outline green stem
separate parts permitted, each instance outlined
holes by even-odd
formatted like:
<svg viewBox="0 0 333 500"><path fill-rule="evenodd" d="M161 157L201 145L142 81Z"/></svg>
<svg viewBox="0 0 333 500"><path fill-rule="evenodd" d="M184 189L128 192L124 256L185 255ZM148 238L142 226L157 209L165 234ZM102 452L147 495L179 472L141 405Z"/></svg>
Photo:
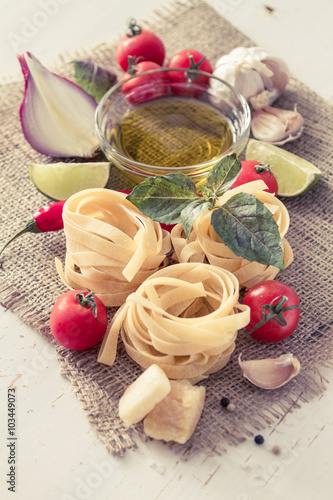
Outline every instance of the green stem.
<svg viewBox="0 0 333 500"><path fill-rule="evenodd" d="M188 56L190 61L190 65L189 69L199 70L202 63L206 60L206 56L203 56L196 64L194 61L193 55L189 53L188 52ZM196 75L192 73L190 72L192 71L186 71L185 75L189 82L192 82L199 78L200 75Z"/></svg>
<svg viewBox="0 0 333 500"><path fill-rule="evenodd" d="M102 322L98 319L97 314L97 306L96 302L94 298L95 292L91 291L86 295L83 294L85 293L79 292L75 295L75 299L80 306L84 307L88 307L93 310L93 313L95 318L98 322Z"/></svg>
<svg viewBox="0 0 333 500"><path fill-rule="evenodd" d="M273 299L270 304L266 304L262 306L262 318L249 332L250 334L271 320L275 321L282 326L286 326L287 322L281 313L283 312L295 309L300 307L300 305L296 305L284 307L285 302L288 300L286 296L278 296ZM274 306L273 304L277 299L278 301ZM266 316L266 311L269 311L267 315Z"/></svg>
<svg viewBox="0 0 333 500"><path fill-rule="evenodd" d="M133 37L138 35L141 34L142 29L141 28L141 27L136 24L136 20L133 18L130 18L128 27L129 29L127 33L125 34L129 37Z"/></svg>
<svg viewBox="0 0 333 500"><path fill-rule="evenodd" d="M137 66L135 65L133 56L128 56L128 66L127 73L131 75L133 75L135 74L137 70Z"/></svg>
<svg viewBox="0 0 333 500"><path fill-rule="evenodd" d="M271 170L271 165L267 164L262 164L260 163L254 167L256 171L257 172L261 174L267 171L271 174L270 168Z"/></svg>
<svg viewBox="0 0 333 500"><path fill-rule="evenodd" d="M31 218L27 222L25 226L21 229L12 237L11 237L1 249L0 251L0 255L11 242L21 235L28 232L33 233L37 233L41 232L38 228L36 224L35 219Z"/></svg>

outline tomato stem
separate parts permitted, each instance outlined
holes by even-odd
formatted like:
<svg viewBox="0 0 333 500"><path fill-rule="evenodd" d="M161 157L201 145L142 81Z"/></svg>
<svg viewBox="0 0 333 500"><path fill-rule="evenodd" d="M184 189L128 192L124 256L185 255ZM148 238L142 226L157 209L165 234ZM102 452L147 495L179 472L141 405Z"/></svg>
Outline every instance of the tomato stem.
<svg viewBox="0 0 333 500"><path fill-rule="evenodd" d="M127 72L129 75L133 75L135 74L137 70L137 65L136 67L135 62L133 56L129 55L128 58L128 67Z"/></svg>
<svg viewBox="0 0 333 500"><path fill-rule="evenodd" d="M255 171L261 174L267 171L271 174L270 168L271 170L271 165L267 164L264 164L260 163L254 167Z"/></svg>
<svg viewBox="0 0 333 500"><path fill-rule="evenodd" d="M97 316L97 306L96 302L94 298L95 293L92 291L85 295L83 294L85 293L79 292L75 295L75 299L80 306L84 307L88 307L93 310L93 313L96 320L101 323Z"/></svg>
<svg viewBox="0 0 333 500"><path fill-rule="evenodd" d="M206 60L206 56L203 56L196 64L194 61L193 55L189 53L187 54L188 56L190 61L190 65L189 69L191 70L192 69L196 70L200 69L201 64ZM192 71L186 71L185 75L189 82L192 82L199 78L200 75L196 75L192 73L190 72Z"/></svg>
<svg viewBox="0 0 333 500"><path fill-rule="evenodd" d="M286 326L287 322L283 316L281 312L292 310L300 307L300 305L287 306L286 308L284 305L287 300L287 296L278 296L273 299L270 304L264 304L262 307L262 318L249 332L249 334L256 330L271 320L275 321L282 326ZM278 301L275 305L274 302L278 299Z"/></svg>
<svg viewBox="0 0 333 500"><path fill-rule="evenodd" d="M129 37L133 37L141 34L142 28L136 24L136 20L133 18L132 17L129 21L128 27L129 29L127 33L125 34Z"/></svg>

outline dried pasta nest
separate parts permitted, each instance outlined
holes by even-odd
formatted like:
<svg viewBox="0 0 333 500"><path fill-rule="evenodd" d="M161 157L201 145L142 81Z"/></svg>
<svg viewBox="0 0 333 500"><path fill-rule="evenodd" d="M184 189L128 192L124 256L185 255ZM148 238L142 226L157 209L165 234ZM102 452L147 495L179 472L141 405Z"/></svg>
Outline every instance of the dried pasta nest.
<svg viewBox="0 0 333 500"><path fill-rule="evenodd" d="M119 306L125 302L127 296L136 290L139 285L159 268L167 265L168 261L165 255L171 250L170 234L161 228L160 224L143 215L134 205L127 200L125 194L107 189L89 189L80 192L69 198L65 204L63 211L64 229L66 237L66 258L64 268L58 259L56 264L58 271L64 283L75 289L88 289L94 291L106 306Z"/></svg>
<svg viewBox="0 0 333 500"><path fill-rule="evenodd" d="M145 369L154 364L159 365L170 379L187 379L194 383L223 368L229 360L235 346L237 331L248 324L250 317L249 307L238 303L239 293L238 279L230 272L208 264L186 263L172 265L153 274L133 293L128 297L125 303L117 312L103 340L98 359L102 363L113 365L116 355L119 330L127 352L132 359Z"/></svg>
<svg viewBox="0 0 333 500"><path fill-rule="evenodd" d="M176 225L171 232L171 239L175 252L173 258L180 263L189 262L206 262L232 272L238 279L241 287L250 288L260 282L274 279L280 270L276 267L264 265L256 262L250 262L241 257L237 256L226 246L222 242L216 234L211 224L211 211L206 211L195 220L189 239L187 240L181 224ZM261 181L255 181L228 191L217 202L222 205L232 196L240 192L245 192L253 194L270 210L278 226L281 238L284 257L284 268L288 267L293 260L293 253L291 247L284 237L289 227L289 214L283 203L272 194L262 190L267 186Z"/></svg>

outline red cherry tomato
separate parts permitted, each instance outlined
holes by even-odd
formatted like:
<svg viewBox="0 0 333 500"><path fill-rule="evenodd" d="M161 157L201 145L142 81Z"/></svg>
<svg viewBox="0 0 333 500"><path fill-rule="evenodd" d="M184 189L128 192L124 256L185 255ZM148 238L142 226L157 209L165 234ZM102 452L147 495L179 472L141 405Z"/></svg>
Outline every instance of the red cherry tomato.
<svg viewBox="0 0 333 500"><path fill-rule="evenodd" d="M231 188L245 184L252 181L258 180L262 180L266 183L267 187L265 190L275 195L276 197L278 190L278 184L276 179L273 173L269 169L269 165L260 164L259 162L255 161L241 161L241 170L236 180L232 185Z"/></svg>
<svg viewBox="0 0 333 500"><path fill-rule="evenodd" d="M58 298L53 306L50 317L50 325L52 334L59 343L65 347L72 350L84 350L90 348L99 343L105 334L108 320L106 309L102 301L91 292L80 290L71 290Z"/></svg>
<svg viewBox="0 0 333 500"><path fill-rule="evenodd" d="M124 36L119 45L116 54L117 61L123 70L127 72L128 66L128 56L132 56L136 62L148 61L152 61L162 66L165 55L165 49L162 41L153 33L148 30L143 29L136 24L135 20L132 19L129 24L129 29L128 34Z"/></svg>
<svg viewBox="0 0 333 500"><path fill-rule="evenodd" d="M270 280L258 284L251 288L245 295L242 303L249 306L251 310L250 321L246 328L255 339L270 343L282 341L291 335L295 330L299 322L300 310L300 303L296 292L289 286L277 280Z"/></svg>
<svg viewBox="0 0 333 500"><path fill-rule="evenodd" d="M166 80L167 76L165 72L158 72L151 74L147 74L141 75L141 73L152 70L161 69L161 66L156 63L149 61L144 61L134 65L133 61L130 56L130 66L128 72L124 75L123 80L127 80L130 76L139 75L129 81L125 81L122 86L122 90L126 95L131 104L137 104L158 98L164 97L167 93L168 89L167 85L163 84Z"/></svg>
<svg viewBox="0 0 333 500"><path fill-rule="evenodd" d="M207 58L201 53L195 50L191 49L185 49L173 55L169 60L166 65L167 68L181 68L198 69L208 73L212 73L213 69L211 64ZM188 80L188 76L186 72L176 71L168 71L168 80L175 82L182 82ZM204 75L200 75L197 79L194 75L194 82L201 85L206 86L209 84L209 77Z"/></svg>

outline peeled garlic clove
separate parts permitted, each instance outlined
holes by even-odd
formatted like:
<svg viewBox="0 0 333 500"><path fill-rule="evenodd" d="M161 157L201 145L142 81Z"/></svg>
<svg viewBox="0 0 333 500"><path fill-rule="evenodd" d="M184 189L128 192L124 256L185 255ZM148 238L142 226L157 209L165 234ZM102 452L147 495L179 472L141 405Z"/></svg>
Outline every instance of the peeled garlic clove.
<svg viewBox="0 0 333 500"><path fill-rule="evenodd" d="M68 157L72 156L83 157L90 157L94 155L98 147L98 141L95 132L95 124L94 117L97 104L95 100L76 84L47 70L31 53L28 52L24 55L18 55L25 81L25 91L20 113L22 128L24 135L33 148L44 155L59 157Z"/></svg>
<svg viewBox="0 0 333 500"><path fill-rule="evenodd" d="M257 110L252 114L251 127L252 133L255 138L276 145L282 145L299 137L303 131L304 119L296 110L296 106L293 111L280 109L269 106L266 106Z"/></svg>
<svg viewBox="0 0 333 500"><path fill-rule="evenodd" d="M300 362L289 353L276 358L272 358L257 360L241 361L241 353L238 359L239 364L245 378L246 378L255 385L264 389L273 389L281 387L297 375L300 371Z"/></svg>

